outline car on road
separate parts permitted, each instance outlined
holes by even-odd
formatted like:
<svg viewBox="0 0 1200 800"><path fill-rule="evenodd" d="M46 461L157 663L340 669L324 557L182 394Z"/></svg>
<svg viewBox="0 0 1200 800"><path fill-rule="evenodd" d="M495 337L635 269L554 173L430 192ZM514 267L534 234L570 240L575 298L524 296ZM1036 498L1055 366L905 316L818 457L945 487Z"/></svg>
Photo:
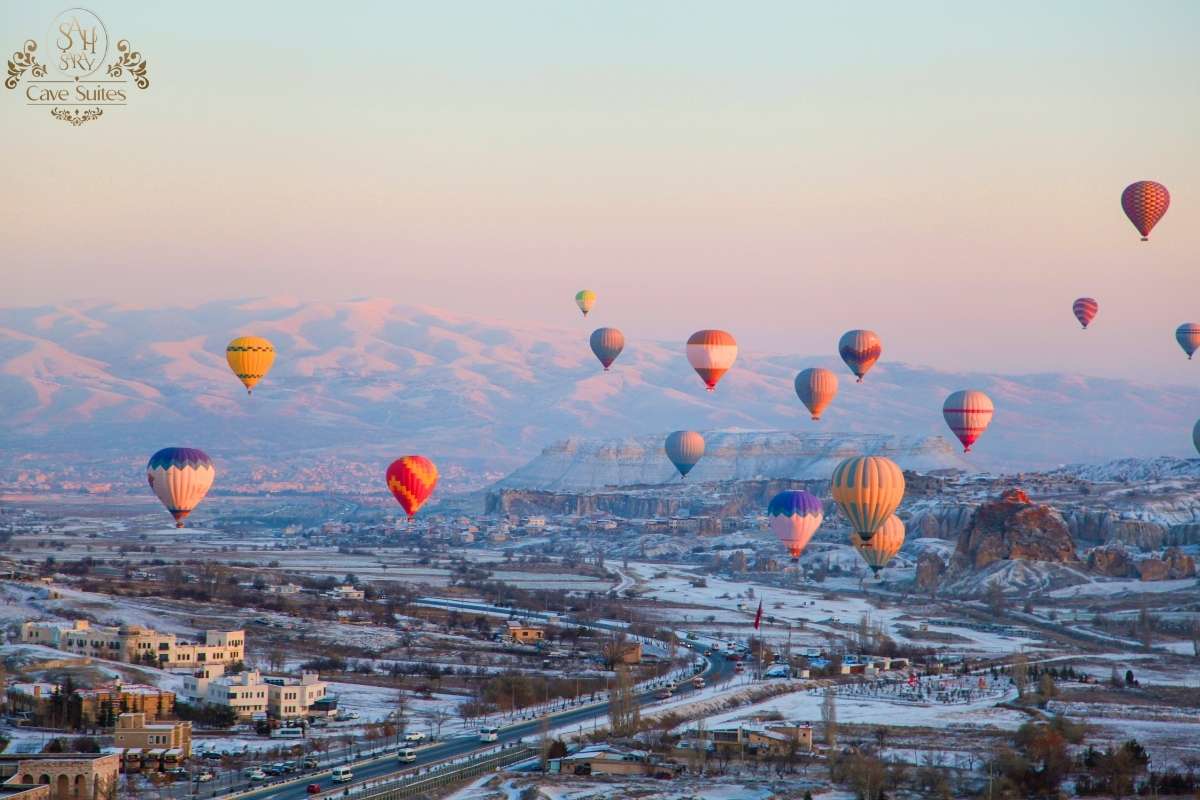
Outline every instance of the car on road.
<svg viewBox="0 0 1200 800"><path fill-rule="evenodd" d="M666 700L672 698L672 693L669 689L663 688L658 691L655 695L655 698L659 700Z"/></svg>
<svg viewBox="0 0 1200 800"><path fill-rule="evenodd" d="M500 730L498 727L485 726L480 728L479 733L479 742L493 742L497 741Z"/></svg>
<svg viewBox="0 0 1200 800"><path fill-rule="evenodd" d="M404 736L405 741L414 742L420 742L425 740L426 734L419 731L413 731L408 733Z"/></svg>
<svg viewBox="0 0 1200 800"><path fill-rule="evenodd" d="M263 767L262 770L265 774L272 776L283 774L284 770L282 764L276 763Z"/></svg>
<svg viewBox="0 0 1200 800"><path fill-rule="evenodd" d="M351 781L353 777L352 771L347 766L339 766L332 769L331 774L331 778L334 783L342 783Z"/></svg>
<svg viewBox="0 0 1200 800"><path fill-rule="evenodd" d="M409 763L413 762L418 758L415 750L411 748L403 748L397 753L398 761L404 763Z"/></svg>
<svg viewBox="0 0 1200 800"><path fill-rule="evenodd" d="M247 777L253 782L259 782L267 780L268 776L262 769L253 769Z"/></svg>
<svg viewBox="0 0 1200 800"><path fill-rule="evenodd" d="M319 766L319 762L317 758L309 756L305 758L302 763L302 767L305 769L315 769Z"/></svg>
<svg viewBox="0 0 1200 800"><path fill-rule="evenodd" d="M309 794L316 794L322 791L320 784L316 783L309 783L306 788L306 792Z"/></svg>

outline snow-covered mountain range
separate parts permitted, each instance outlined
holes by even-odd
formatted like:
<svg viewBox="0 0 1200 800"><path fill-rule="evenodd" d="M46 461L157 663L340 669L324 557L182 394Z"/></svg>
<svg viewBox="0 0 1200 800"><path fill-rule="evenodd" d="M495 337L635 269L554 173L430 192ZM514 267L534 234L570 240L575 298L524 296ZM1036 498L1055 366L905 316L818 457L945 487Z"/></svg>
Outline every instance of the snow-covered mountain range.
<svg viewBox="0 0 1200 800"><path fill-rule="evenodd" d="M673 429L873 434L906 437L949 436L941 417L941 401L953 390L968 387L986 390L997 406L994 423L964 463L994 470L1028 469L1124 457L1189 456L1192 426L1200 407L1200 387L1162 387L1062 373L1013 376L950 373L887 361L887 355L860 385L832 354L743 353L715 393L707 394L686 361L683 344L690 330L671 342L630 340L610 373L603 373L587 346L593 323L581 318L573 329L468 317L380 300L307 303L271 298L162 309L86 303L52 307L0 309L0 446L44 452L130 452L144 456L160 446L186 444L229 455L337 452L424 452L441 460L485 464L502 471L521 466L551 442L574 436L621 439L662 434ZM225 365L224 346L231 337L250 334L267 336L280 351L274 370L249 398ZM792 391L795 371L814 364L834 367L842 378L839 395L821 422L812 422Z"/></svg>

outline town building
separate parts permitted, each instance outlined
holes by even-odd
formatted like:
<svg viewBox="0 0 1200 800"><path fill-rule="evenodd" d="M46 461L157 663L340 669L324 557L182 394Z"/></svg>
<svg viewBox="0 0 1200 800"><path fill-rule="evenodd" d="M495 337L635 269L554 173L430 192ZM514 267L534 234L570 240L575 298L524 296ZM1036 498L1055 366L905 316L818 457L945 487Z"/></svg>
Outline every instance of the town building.
<svg viewBox="0 0 1200 800"><path fill-rule="evenodd" d="M642 644L638 642L626 641L621 642L611 641L603 644L603 654L606 662L612 664L636 665L642 663L643 657L643 651Z"/></svg>
<svg viewBox="0 0 1200 800"><path fill-rule="evenodd" d="M0 784L10 789L20 787L45 787L45 791L32 791L22 788L18 791L6 791L0 798L8 800L18 796L23 800L109 800L116 797L120 760L117 754L0 754Z"/></svg>
<svg viewBox="0 0 1200 800"><path fill-rule="evenodd" d="M583 775L603 774L622 775L650 775L658 777L673 777L681 771L682 766L673 762L664 761L646 751L622 748L607 744L599 744L586 747L575 753L559 759L559 771L563 773Z"/></svg>
<svg viewBox="0 0 1200 800"><path fill-rule="evenodd" d="M735 751L740 754L758 756L779 755L797 751L807 752L812 750L813 736L812 727L806 723L773 723L769 725L743 725L715 728L689 732L690 736L704 742L710 742L715 749L721 751Z"/></svg>
<svg viewBox="0 0 1200 800"><path fill-rule="evenodd" d="M293 583L288 582L281 584L269 586L267 591L269 593L281 596L293 596L301 593L301 587Z"/></svg>
<svg viewBox="0 0 1200 800"><path fill-rule="evenodd" d="M164 722L160 723L148 722L145 713L124 713L118 717L114 735L114 745L121 749L137 748L148 750L160 749L177 750L179 759L190 759L192 737L191 722Z"/></svg>
<svg viewBox="0 0 1200 800"><path fill-rule="evenodd" d="M331 599L338 600L351 600L360 601L366 598L364 590L358 588L350 585L340 585L326 592L325 596Z"/></svg>
<svg viewBox="0 0 1200 800"><path fill-rule="evenodd" d="M545 633L544 629L513 620L507 621L507 635L515 642L519 644L534 644L544 640Z"/></svg>
<svg viewBox="0 0 1200 800"><path fill-rule="evenodd" d="M269 702L270 686L263 680L260 671L250 670L234 675L225 675L221 665L210 665L184 678L184 693L193 701L231 708L242 719L265 717Z"/></svg>
<svg viewBox="0 0 1200 800"><path fill-rule="evenodd" d="M73 689L70 697L62 697L64 688L56 683L12 683L6 693L10 713L27 714L36 724L67 727L112 726L119 714L127 712L141 712L151 721L169 716L174 712L175 692L150 685L117 683L95 688Z"/></svg>
<svg viewBox="0 0 1200 800"><path fill-rule="evenodd" d="M234 664L244 659L244 631L205 631L203 642L192 643L179 641L174 634L162 633L140 625L123 625L119 627L92 625L88 620L76 620L71 623L33 621L22 623L20 630L21 643L39 644L82 656L167 667L188 666L207 663Z"/></svg>
<svg viewBox="0 0 1200 800"><path fill-rule="evenodd" d="M326 694L327 684L320 680L318 673L305 671L300 679L269 677L264 679L268 688L268 712L271 717L278 719L291 719L310 715L311 707Z"/></svg>

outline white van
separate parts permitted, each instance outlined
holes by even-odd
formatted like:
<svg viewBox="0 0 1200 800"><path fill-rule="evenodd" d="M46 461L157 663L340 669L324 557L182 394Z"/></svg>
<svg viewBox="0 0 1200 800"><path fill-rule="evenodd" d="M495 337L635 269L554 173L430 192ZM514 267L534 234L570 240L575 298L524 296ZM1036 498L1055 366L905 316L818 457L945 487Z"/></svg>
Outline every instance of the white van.
<svg viewBox="0 0 1200 800"><path fill-rule="evenodd" d="M331 778L334 783L348 782L352 780L353 776L349 767L343 766L337 766L332 769L331 774Z"/></svg>
<svg viewBox="0 0 1200 800"><path fill-rule="evenodd" d="M499 727L481 727L479 734L479 742L494 742L498 740L499 731Z"/></svg>
<svg viewBox="0 0 1200 800"><path fill-rule="evenodd" d="M398 753L398 761L405 763L415 762L417 756L416 751L411 748L403 748Z"/></svg>

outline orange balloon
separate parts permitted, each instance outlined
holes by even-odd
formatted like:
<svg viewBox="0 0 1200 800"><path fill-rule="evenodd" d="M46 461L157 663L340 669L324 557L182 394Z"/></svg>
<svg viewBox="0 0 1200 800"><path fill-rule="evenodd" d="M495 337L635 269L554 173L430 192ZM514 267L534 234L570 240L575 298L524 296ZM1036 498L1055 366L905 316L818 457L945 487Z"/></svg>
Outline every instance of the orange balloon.
<svg viewBox="0 0 1200 800"><path fill-rule="evenodd" d="M417 455L409 455L396 460L387 469L387 485L411 519L432 494L437 483L439 475L436 466L427 458Z"/></svg>

